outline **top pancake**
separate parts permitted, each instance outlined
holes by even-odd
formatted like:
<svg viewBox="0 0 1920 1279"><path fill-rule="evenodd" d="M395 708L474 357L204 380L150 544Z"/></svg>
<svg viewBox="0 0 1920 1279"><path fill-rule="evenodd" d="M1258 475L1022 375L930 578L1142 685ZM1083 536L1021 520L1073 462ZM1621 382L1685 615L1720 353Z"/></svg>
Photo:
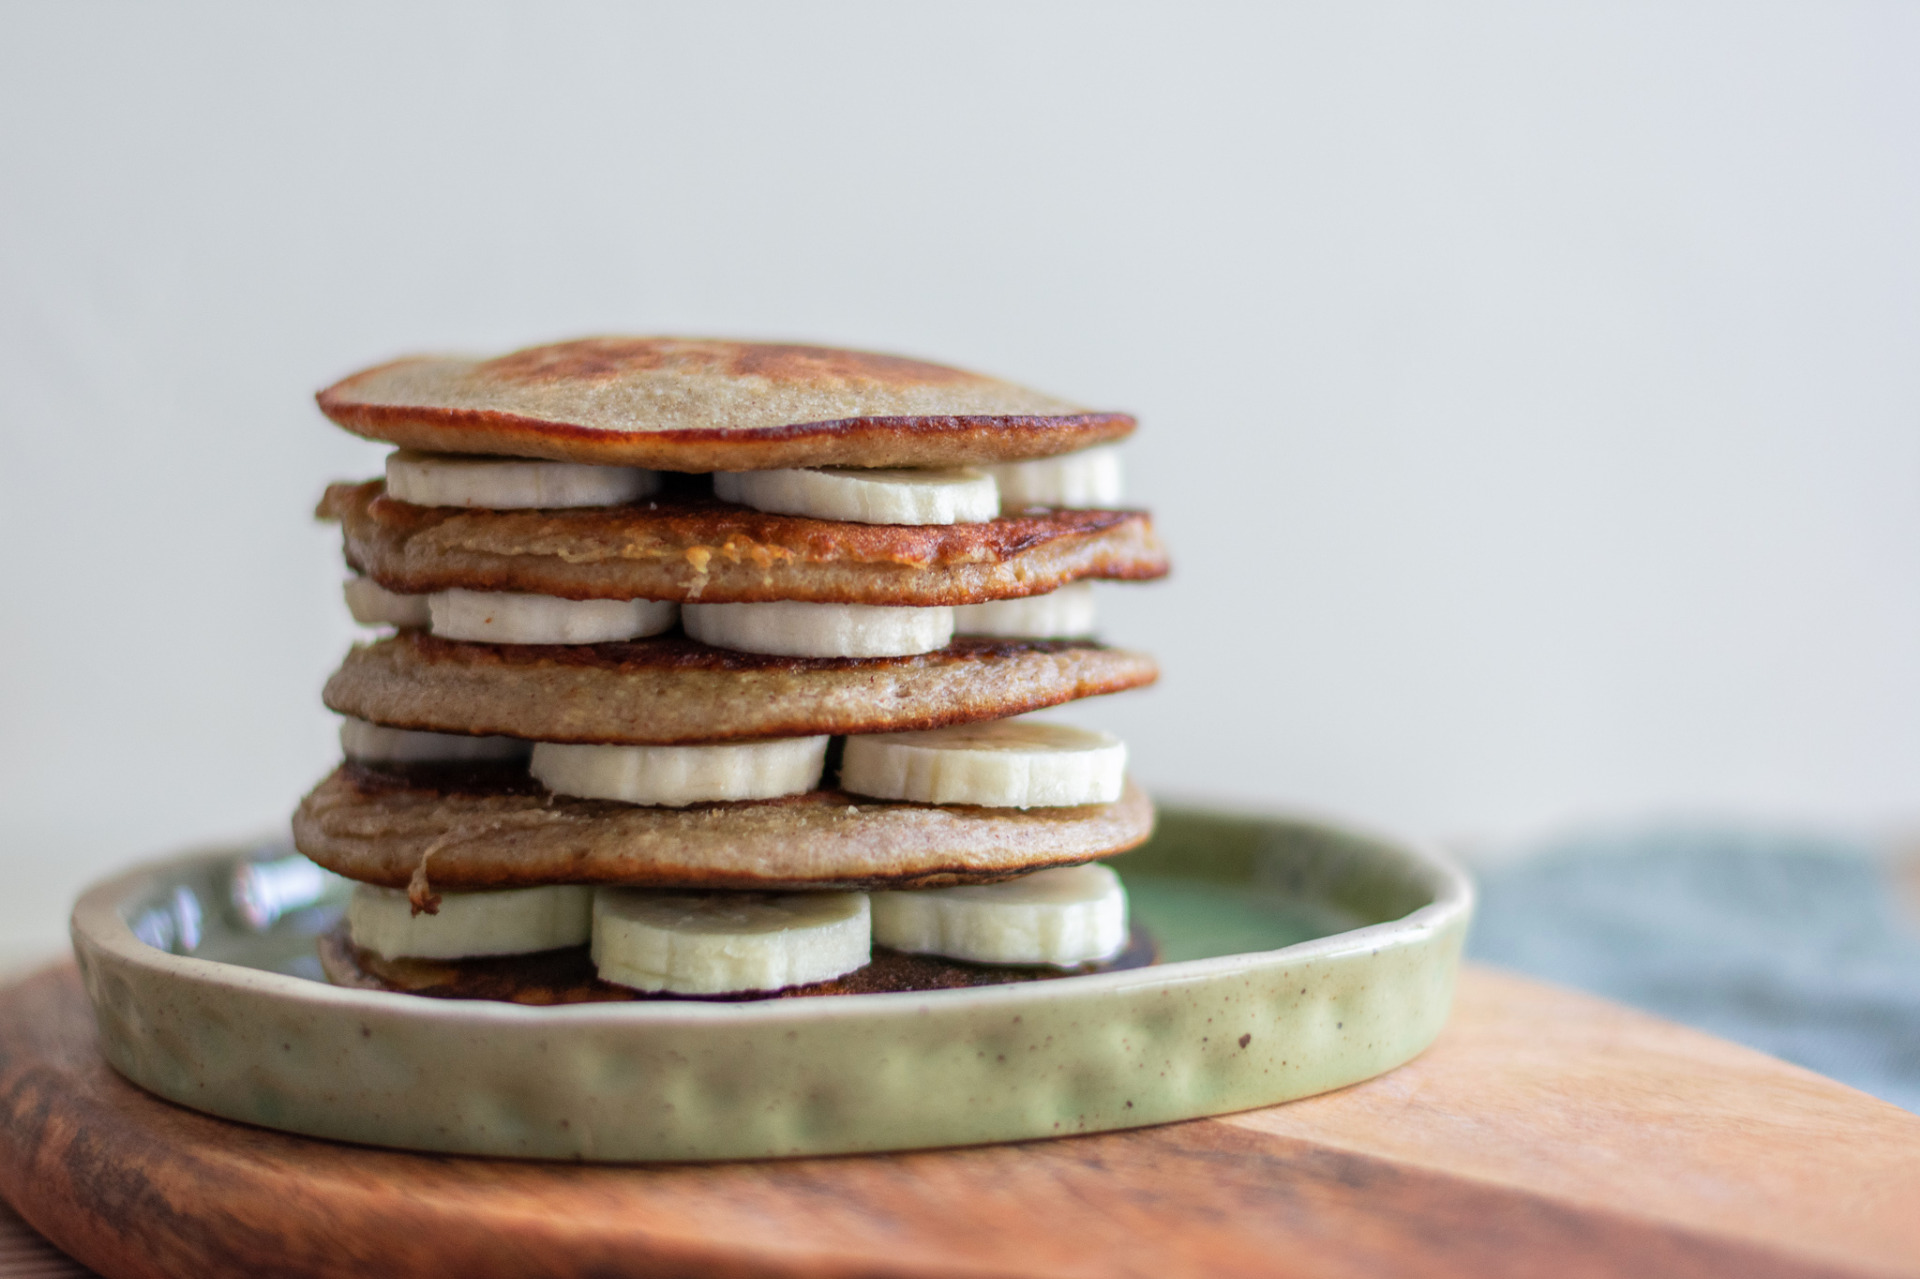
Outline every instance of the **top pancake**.
<svg viewBox="0 0 1920 1279"><path fill-rule="evenodd" d="M1124 437L1135 425L1128 414L1098 412L982 375L902 357L822 347L698 339L601 337L530 348L492 359L432 356L406 358L355 374L318 393L319 407L336 423L357 434L424 451L518 456L689 472L819 466L946 466L1051 456Z"/></svg>

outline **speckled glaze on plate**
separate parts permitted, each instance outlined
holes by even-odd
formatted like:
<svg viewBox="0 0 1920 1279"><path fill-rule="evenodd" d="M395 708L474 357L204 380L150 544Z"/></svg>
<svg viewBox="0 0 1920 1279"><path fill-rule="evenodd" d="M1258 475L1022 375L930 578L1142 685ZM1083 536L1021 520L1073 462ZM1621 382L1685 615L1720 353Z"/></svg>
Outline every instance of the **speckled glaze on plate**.
<svg viewBox="0 0 1920 1279"><path fill-rule="evenodd" d="M339 916L344 888L280 847L209 852L134 870L89 889L72 913L73 943L110 1063L127 1078L167 1099L211 1114L304 1134L376 1145L464 1154L607 1161L738 1159L966 1145L1133 1127L1263 1106L1350 1085L1407 1061L1431 1043L1446 1018L1473 898L1469 880L1437 852L1321 823L1172 808L1151 843L1116 860L1139 918L1158 936L1166 962L1151 968L1003 987L722 1004L640 1002L537 1008L336 988L320 981L313 939Z"/></svg>

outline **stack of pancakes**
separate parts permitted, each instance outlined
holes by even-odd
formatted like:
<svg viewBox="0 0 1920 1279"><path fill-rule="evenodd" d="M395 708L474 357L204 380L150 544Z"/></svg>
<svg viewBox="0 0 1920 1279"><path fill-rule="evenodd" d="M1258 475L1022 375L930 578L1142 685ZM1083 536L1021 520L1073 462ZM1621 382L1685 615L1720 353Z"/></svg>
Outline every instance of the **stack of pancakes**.
<svg viewBox="0 0 1920 1279"><path fill-rule="evenodd" d="M331 486L319 514L342 525L355 618L392 633L354 647L323 693L343 723L344 763L303 800L293 822L300 851L357 883L349 920L322 948L330 978L344 984L534 1001L928 988L1081 970L1137 957L1117 880L1096 862L1148 837L1152 806L1122 772L1125 746L1106 736L1017 715L1152 682L1152 659L1093 641L1089 579L1156 579L1168 566L1146 513L1120 508L1114 445L1135 423L947 366L848 350L705 340L602 338L534 348L493 359L411 358L353 375L318 396L325 415L352 432L398 445L385 480Z"/></svg>

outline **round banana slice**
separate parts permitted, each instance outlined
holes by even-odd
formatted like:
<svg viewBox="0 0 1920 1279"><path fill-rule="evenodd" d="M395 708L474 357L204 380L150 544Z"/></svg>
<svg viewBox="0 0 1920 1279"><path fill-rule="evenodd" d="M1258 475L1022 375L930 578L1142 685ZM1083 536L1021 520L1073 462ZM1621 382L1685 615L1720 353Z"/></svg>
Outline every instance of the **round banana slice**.
<svg viewBox="0 0 1920 1279"><path fill-rule="evenodd" d="M911 802L1024 808L1067 806L1114 802L1123 793L1126 746L1112 735L1055 723L1016 718L921 731L848 736L840 770L840 787L856 794Z"/></svg>
<svg viewBox="0 0 1920 1279"><path fill-rule="evenodd" d="M828 658L873 658L917 655L947 647L954 630L954 610L949 607L909 607L777 601L757 603L689 604L682 607L682 623L688 635L704 643L734 650L782 656Z"/></svg>
<svg viewBox="0 0 1920 1279"><path fill-rule="evenodd" d="M825 735L731 744L684 746L634 746L537 743L529 766L532 775L555 794L613 800L640 805L682 807L696 803L769 799L816 790L820 781L830 738Z"/></svg>
<svg viewBox="0 0 1920 1279"><path fill-rule="evenodd" d="M657 471L529 459L424 454L402 450L389 455L386 464L386 492L389 497L416 505L498 509L548 509L607 506L628 503L657 491L661 483Z"/></svg>
<svg viewBox="0 0 1920 1279"><path fill-rule="evenodd" d="M341 744L345 757L356 762L393 764L474 762L525 758L533 744L522 739L503 736L480 736L399 729L344 716L340 731Z"/></svg>
<svg viewBox="0 0 1920 1279"><path fill-rule="evenodd" d="M678 615L678 604L661 600L571 600L541 595L475 591L457 588L428 595L432 633L449 639L506 644L587 644L628 640L660 633L672 627Z"/></svg>
<svg viewBox="0 0 1920 1279"><path fill-rule="evenodd" d="M443 959L527 953L583 944L591 938L593 888L571 885L440 893L437 913L413 913L407 890L356 883L346 912L353 943L386 959L405 957Z"/></svg>
<svg viewBox="0 0 1920 1279"><path fill-rule="evenodd" d="M974 468L900 469L819 468L713 473L714 493L723 500L768 512L868 524L905 525L944 525L990 521L999 513L1000 497L992 476Z"/></svg>
<svg viewBox="0 0 1920 1279"><path fill-rule="evenodd" d="M697 995L775 990L829 980L864 966L872 957L869 902L865 893L679 893L603 887L593 901L592 957L602 979L639 990Z"/></svg>
<svg viewBox="0 0 1920 1279"><path fill-rule="evenodd" d="M984 467L999 487L1001 513L1009 513L1030 507L1103 509L1117 506L1123 498L1123 472L1119 452L1116 446L1102 446L1047 458Z"/></svg>
<svg viewBox="0 0 1920 1279"><path fill-rule="evenodd" d="M1095 629L1095 604L1092 582L1077 582L1044 594L955 607L955 631L960 634L1032 639L1083 638L1092 635Z"/></svg>
<svg viewBox="0 0 1920 1279"><path fill-rule="evenodd" d="M349 611L357 623L368 626L390 625L399 628L427 627L431 622L427 596L389 591L371 579L363 576L353 576L344 583L343 591Z"/></svg>
<svg viewBox="0 0 1920 1279"><path fill-rule="evenodd" d="M936 954L979 963L1070 966L1112 958L1123 950L1128 940L1127 896L1117 874L1104 865L1088 864L1040 871L1000 883L874 893L871 902L874 943L907 952Z"/></svg>

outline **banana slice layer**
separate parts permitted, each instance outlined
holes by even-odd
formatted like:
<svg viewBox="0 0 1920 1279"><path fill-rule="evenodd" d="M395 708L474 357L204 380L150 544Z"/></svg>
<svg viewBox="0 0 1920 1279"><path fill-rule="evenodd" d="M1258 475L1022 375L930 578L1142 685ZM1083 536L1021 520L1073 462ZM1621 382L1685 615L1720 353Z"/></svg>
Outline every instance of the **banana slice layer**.
<svg viewBox="0 0 1920 1279"><path fill-rule="evenodd" d="M1007 719L930 730L852 736L847 739L840 772L840 786L853 793L909 802L1027 808L1108 803L1118 799L1124 787L1126 744L1111 735L1061 724L1021 719Z"/></svg>
<svg viewBox="0 0 1920 1279"><path fill-rule="evenodd" d="M775 990L829 980L864 966L872 958L869 902L865 893L679 893L613 888L599 890L593 902L592 957L602 979L639 990L697 995Z"/></svg>
<svg viewBox="0 0 1920 1279"><path fill-rule="evenodd" d="M1118 447L1102 446L1047 458L983 467L994 478L999 491L1001 512L1014 512L1030 507L1107 509L1119 505L1123 492L1123 472Z"/></svg>
<svg viewBox="0 0 1920 1279"><path fill-rule="evenodd" d="M679 606L670 600L570 600L540 595L475 591L458 588L428 595L432 633L449 639L504 644L587 644L628 640L662 633L675 625Z"/></svg>
<svg viewBox="0 0 1920 1279"><path fill-rule="evenodd" d="M534 744L525 740L503 736L479 736L394 728L351 717L343 717L339 736L345 758L362 763L450 763L521 759L526 757Z"/></svg>
<svg viewBox="0 0 1920 1279"><path fill-rule="evenodd" d="M414 914L406 890L360 883L354 887L346 914L353 943L388 959L405 957L443 959L526 953L583 944L591 937L593 888L573 885L440 893L437 913Z"/></svg>
<svg viewBox="0 0 1920 1279"><path fill-rule="evenodd" d="M344 582L343 591L349 612L357 623L367 626L389 625L400 628L423 628L430 624L429 596L392 592L365 576L354 576Z"/></svg>
<svg viewBox="0 0 1920 1279"><path fill-rule="evenodd" d="M386 492L389 497L416 505L496 509L550 509L606 506L630 502L659 490L660 475L650 470L527 459L425 454L403 450L389 455L386 464Z"/></svg>
<svg viewBox="0 0 1920 1279"><path fill-rule="evenodd" d="M955 629L957 633L1026 639L1086 638L1095 632L1095 604L1092 582L1071 583L1046 594L955 607Z"/></svg>
<svg viewBox="0 0 1920 1279"><path fill-rule="evenodd" d="M858 523L900 525L944 525L990 521L999 513L1000 497L992 476L974 468L902 469L819 468L714 473L714 493L721 499L768 512Z"/></svg>
<svg viewBox="0 0 1920 1279"><path fill-rule="evenodd" d="M1118 876L1105 865L1091 864L1040 871L1000 883L872 894L871 902L873 934L876 944L910 952L936 954L979 963L1070 966L1113 958L1123 950L1128 940L1127 898Z"/></svg>
<svg viewBox="0 0 1920 1279"><path fill-rule="evenodd" d="M909 607L778 601L759 603L686 604L682 610L682 622L688 636L716 647L780 656L828 658L871 658L908 656L936 651L950 643L954 630L954 610L950 607Z"/></svg>
<svg viewBox="0 0 1920 1279"><path fill-rule="evenodd" d="M539 743L534 747L529 771L553 793L653 806L682 807L696 803L769 799L811 791L819 785L830 738L824 735L732 744L681 746L634 746Z"/></svg>

